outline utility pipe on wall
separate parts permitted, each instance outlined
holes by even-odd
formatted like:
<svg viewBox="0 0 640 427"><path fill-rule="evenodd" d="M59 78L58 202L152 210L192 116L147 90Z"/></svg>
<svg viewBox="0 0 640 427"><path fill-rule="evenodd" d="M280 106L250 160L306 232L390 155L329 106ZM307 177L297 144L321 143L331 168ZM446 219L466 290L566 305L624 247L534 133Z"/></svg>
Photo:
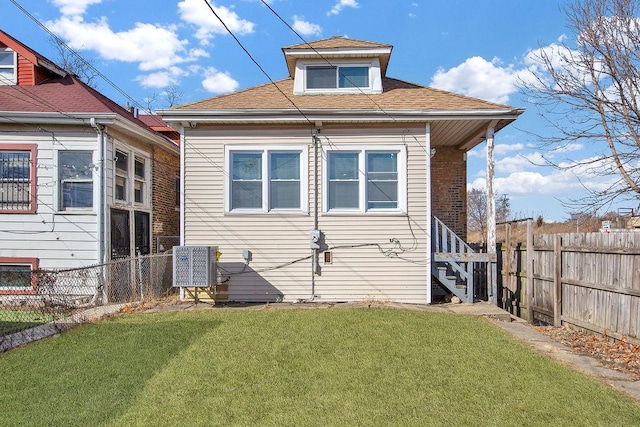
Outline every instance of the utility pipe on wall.
<svg viewBox="0 0 640 427"><path fill-rule="evenodd" d="M99 160L99 179L100 183L99 196L99 208L97 212L99 227L98 250L98 263L102 264L106 263L106 193L106 154L107 150L106 143L106 134L104 125L98 124L95 118L91 118L90 121L91 126L96 130L98 137L98 141L100 149Z"/></svg>

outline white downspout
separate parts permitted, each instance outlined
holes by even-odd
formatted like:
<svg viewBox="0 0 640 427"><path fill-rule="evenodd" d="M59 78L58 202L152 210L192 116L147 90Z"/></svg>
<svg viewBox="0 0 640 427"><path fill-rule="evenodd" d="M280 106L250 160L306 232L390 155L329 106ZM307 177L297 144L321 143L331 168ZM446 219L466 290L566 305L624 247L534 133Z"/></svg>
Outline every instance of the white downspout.
<svg viewBox="0 0 640 427"><path fill-rule="evenodd" d="M432 248L432 208L431 185L431 156L432 158L430 127L430 123L426 123L425 128L425 151L426 189L425 187L426 197L426 243L425 253L426 267L426 283L427 287L426 291L427 299L427 304L431 304L432 300L432 283L431 268L432 256L431 252Z"/></svg>
<svg viewBox="0 0 640 427"><path fill-rule="evenodd" d="M185 190L185 161L186 145L185 128L183 124L180 127L180 245L183 246L185 245Z"/></svg>
<svg viewBox="0 0 640 427"><path fill-rule="evenodd" d="M106 147L106 137L104 125L98 124L94 118L90 118L90 125L96 130L98 138L98 143L100 148L99 161L99 179L100 183L99 190L99 208L97 211L97 217L99 225L98 252L98 256L97 260L100 265L106 263L106 189L106 161L105 159L107 150Z"/></svg>

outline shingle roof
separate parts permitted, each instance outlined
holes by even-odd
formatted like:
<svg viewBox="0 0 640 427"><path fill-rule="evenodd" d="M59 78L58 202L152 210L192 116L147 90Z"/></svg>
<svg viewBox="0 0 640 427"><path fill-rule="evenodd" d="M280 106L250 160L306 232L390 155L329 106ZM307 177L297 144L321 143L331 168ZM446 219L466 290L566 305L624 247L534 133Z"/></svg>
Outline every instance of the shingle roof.
<svg viewBox="0 0 640 427"><path fill-rule="evenodd" d="M384 77L383 82L383 94L343 94L293 95L293 78L287 78L279 81L250 88L240 91L195 102L174 108L180 110L257 109L295 109L293 102L298 108L303 109L400 110L414 111L419 110L481 110L510 109L511 107L419 85L395 79Z"/></svg>
<svg viewBox="0 0 640 427"><path fill-rule="evenodd" d="M132 123L153 133L159 134L143 121L136 117L129 111L94 89L82 82L77 78L71 75L63 78L50 80L37 85L31 86L4 85L0 87L0 115L4 112L49 113L59 113L64 115L83 114L115 114Z"/></svg>
<svg viewBox="0 0 640 427"><path fill-rule="evenodd" d="M307 49L311 48L316 49L349 48L391 48L391 45L379 43L336 36L330 38L283 47L283 50L303 49Z"/></svg>
<svg viewBox="0 0 640 427"><path fill-rule="evenodd" d="M331 38L293 45L282 48L290 77L293 77L295 73L296 61L302 58L323 59L329 62L341 58L353 58L354 52L358 52L357 57L366 58L372 58L377 57L380 62L381 72L383 76L385 75L393 46L392 45L343 37L333 37Z"/></svg>
<svg viewBox="0 0 640 427"><path fill-rule="evenodd" d="M45 68L62 77L68 73L52 61L42 55L0 29L0 44L4 44L25 57L35 65Z"/></svg>

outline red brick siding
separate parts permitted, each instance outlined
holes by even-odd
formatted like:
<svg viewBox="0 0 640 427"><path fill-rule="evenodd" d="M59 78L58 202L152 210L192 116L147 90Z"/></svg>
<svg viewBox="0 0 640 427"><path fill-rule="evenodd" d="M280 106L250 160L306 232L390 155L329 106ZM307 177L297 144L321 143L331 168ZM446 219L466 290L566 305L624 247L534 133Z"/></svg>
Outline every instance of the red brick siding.
<svg viewBox="0 0 640 427"><path fill-rule="evenodd" d="M168 153L158 148L154 148L153 155L152 194L153 213L152 236L152 252L157 253L157 236L178 236L180 229L180 219L179 212L176 208L175 191L175 179L179 176L180 164L179 157Z"/></svg>
<svg viewBox="0 0 640 427"><path fill-rule="evenodd" d="M466 198L467 188L466 184L467 172L467 167L463 152L455 147L449 147L437 146L435 154L431 160L431 178L432 212L459 236L466 240L467 218L467 205Z"/></svg>

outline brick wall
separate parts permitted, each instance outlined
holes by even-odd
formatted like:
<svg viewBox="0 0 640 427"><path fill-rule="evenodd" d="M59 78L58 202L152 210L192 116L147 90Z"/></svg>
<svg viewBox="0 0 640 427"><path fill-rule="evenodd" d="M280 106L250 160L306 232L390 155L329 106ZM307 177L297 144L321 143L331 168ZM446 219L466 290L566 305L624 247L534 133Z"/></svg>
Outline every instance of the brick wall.
<svg viewBox="0 0 640 427"><path fill-rule="evenodd" d="M180 164L179 157L158 148L154 147L153 155L152 192L153 215L152 234L152 252L157 253L157 236L178 236L180 231L180 219L179 210L176 210L176 178L179 177Z"/></svg>
<svg viewBox="0 0 640 427"><path fill-rule="evenodd" d="M435 154L431 160L431 177L432 213L441 220L459 236L466 240L467 218L467 205L466 198L467 188L466 184L467 172L467 167L463 152L455 147L437 146Z"/></svg>

